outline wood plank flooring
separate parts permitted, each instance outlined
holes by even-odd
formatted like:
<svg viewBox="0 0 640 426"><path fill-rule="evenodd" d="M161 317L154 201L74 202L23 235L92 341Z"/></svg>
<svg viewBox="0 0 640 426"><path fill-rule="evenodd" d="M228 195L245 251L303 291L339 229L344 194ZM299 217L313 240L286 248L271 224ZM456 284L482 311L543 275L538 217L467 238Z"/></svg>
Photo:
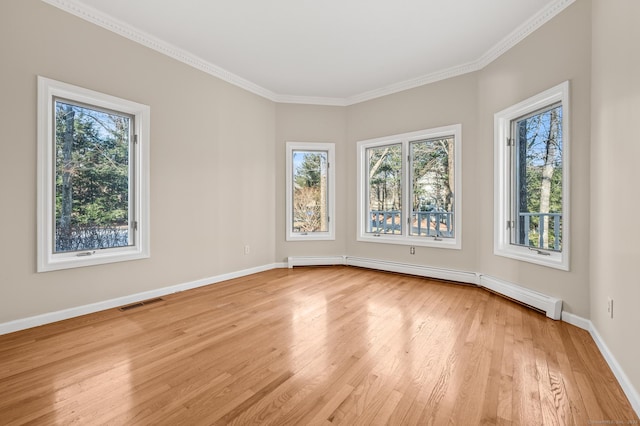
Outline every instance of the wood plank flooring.
<svg viewBox="0 0 640 426"><path fill-rule="evenodd" d="M309 267L274 270L165 297L162 301L126 311L114 309L0 337L0 425L37 424L128 425L147 424L190 425L257 424L292 425L465 425L488 424L550 425L611 423L638 424L638 419L587 331L554 320L478 288L350 267Z"/></svg>

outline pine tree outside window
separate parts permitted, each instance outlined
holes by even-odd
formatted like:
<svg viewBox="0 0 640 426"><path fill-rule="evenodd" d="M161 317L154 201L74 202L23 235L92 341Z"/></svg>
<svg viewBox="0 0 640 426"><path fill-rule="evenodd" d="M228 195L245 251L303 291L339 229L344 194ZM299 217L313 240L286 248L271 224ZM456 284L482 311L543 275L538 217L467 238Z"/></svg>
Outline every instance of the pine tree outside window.
<svg viewBox="0 0 640 426"><path fill-rule="evenodd" d="M79 252L135 245L135 221L129 220L135 217L131 200L135 190L130 159L133 149L135 120L133 116L82 105L71 101L54 98L55 129L55 188L54 253Z"/></svg>
<svg viewBox="0 0 640 426"><path fill-rule="evenodd" d="M38 271L54 270L143 258L149 256L148 163L149 107L129 101L48 79L38 77L38 92Z"/></svg>

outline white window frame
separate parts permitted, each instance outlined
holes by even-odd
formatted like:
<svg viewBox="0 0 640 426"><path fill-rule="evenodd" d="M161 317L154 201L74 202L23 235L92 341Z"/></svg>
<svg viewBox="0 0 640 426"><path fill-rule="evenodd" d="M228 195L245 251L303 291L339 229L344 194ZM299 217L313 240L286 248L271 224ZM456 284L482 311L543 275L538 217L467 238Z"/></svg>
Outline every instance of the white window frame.
<svg viewBox="0 0 640 426"><path fill-rule="evenodd" d="M518 260L567 271L569 270L570 236L570 184L569 180L570 172L570 119L569 82L567 81L494 114L494 254ZM562 119L562 162L563 166L562 187L563 192L562 201L562 252L547 250L537 250L511 243L511 232L509 224L513 219L510 182L512 178L512 169L508 139L511 133L511 125L512 121L539 110L560 102L563 108Z"/></svg>
<svg viewBox="0 0 640 426"><path fill-rule="evenodd" d="M357 144L357 241L367 242L429 247L451 249L461 249L462 244L462 124L455 124L440 127L384 137L360 141ZM454 177L455 181L454 206L454 238L440 238L410 235L407 223L408 214L411 210L411 182L409 157L409 144L413 142L447 136L454 136L454 162L455 166ZM402 225L402 234L374 234L366 232L367 224L365 217L368 205L368 163L366 153L368 148L383 146L394 144L402 144L402 213L401 217Z"/></svg>
<svg viewBox="0 0 640 426"><path fill-rule="evenodd" d="M150 256L149 183L150 107L145 105L47 78L38 75L37 149L37 271L42 272L147 258ZM55 147L54 98L60 98L87 105L119 112L134 116L136 142L134 142L130 158L133 164L134 195L131 200L134 216L130 221L136 224L132 229L134 245L123 247L94 250L82 252L54 253L55 179Z"/></svg>
<svg viewBox="0 0 640 426"><path fill-rule="evenodd" d="M286 149L286 241L306 241L335 240L335 143L311 142L286 142ZM292 228L293 214L293 151L311 151L326 152L328 161L327 170L327 204L327 231L323 232L308 232L304 233L294 232Z"/></svg>

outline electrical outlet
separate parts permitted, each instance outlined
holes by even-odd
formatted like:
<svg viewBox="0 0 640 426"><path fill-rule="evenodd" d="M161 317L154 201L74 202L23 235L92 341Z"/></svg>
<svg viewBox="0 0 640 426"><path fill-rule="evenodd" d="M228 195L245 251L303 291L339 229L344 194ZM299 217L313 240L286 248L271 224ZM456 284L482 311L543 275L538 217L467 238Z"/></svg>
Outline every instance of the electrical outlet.
<svg viewBox="0 0 640 426"><path fill-rule="evenodd" d="M415 255L415 248L416 247L412 246L410 248L410 253L411 255Z"/></svg>
<svg viewBox="0 0 640 426"><path fill-rule="evenodd" d="M608 313L610 318L613 318L613 299L610 297L608 297L607 304L607 313Z"/></svg>
<svg viewBox="0 0 640 426"><path fill-rule="evenodd" d="M244 253L245 255L249 255L250 253L250 247L249 245L245 245L244 248Z"/></svg>

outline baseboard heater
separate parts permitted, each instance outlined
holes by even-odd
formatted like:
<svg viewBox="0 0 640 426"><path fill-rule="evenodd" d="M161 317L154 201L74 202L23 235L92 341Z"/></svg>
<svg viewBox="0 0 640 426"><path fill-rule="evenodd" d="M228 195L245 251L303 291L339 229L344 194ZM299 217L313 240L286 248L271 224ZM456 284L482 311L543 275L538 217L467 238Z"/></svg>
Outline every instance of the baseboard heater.
<svg viewBox="0 0 640 426"><path fill-rule="evenodd" d="M472 272L454 270L421 265L409 264L375 259L345 256L298 256L288 258L287 267L304 266L342 265L361 267L385 271L465 283L474 284L542 312L548 317L555 320L560 320L562 312L562 300L491 276Z"/></svg>
<svg viewBox="0 0 640 426"><path fill-rule="evenodd" d="M288 268L292 268L296 266L319 266L342 265L346 265L346 256L297 256L293 257L288 257L287 261Z"/></svg>
<svg viewBox="0 0 640 426"><path fill-rule="evenodd" d="M494 277L480 274L478 284L482 287L533 308L544 312L548 318L560 321L562 313L562 300L557 298L540 293Z"/></svg>

